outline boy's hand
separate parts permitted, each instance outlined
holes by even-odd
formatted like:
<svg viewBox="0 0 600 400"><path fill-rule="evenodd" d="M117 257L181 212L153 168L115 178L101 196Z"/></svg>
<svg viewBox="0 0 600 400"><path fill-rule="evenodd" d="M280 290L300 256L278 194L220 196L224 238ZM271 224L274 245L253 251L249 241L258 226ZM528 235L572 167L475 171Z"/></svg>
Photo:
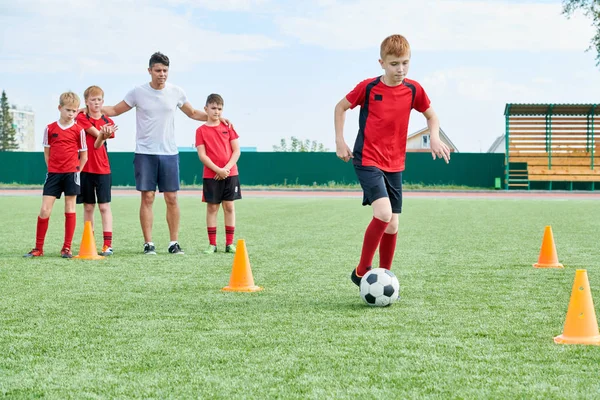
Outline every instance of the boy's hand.
<svg viewBox="0 0 600 400"><path fill-rule="evenodd" d="M431 151L433 159L435 160L437 155L437 158L443 158L448 165L450 158L450 151L447 145L440 140L438 139L432 139L430 143L431 143Z"/></svg>
<svg viewBox="0 0 600 400"><path fill-rule="evenodd" d="M216 173L215 180L223 180L227 178L229 176L230 170L222 168L219 168L217 172Z"/></svg>
<svg viewBox="0 0 600 400"><path fill-rule="evenodd" d="M101 135L104 140L111 138L115 137L114 136L115 131L118 130L118 125L106 124L101 127L100 132Z"/></svg>
<svg viewBox="0 0 600 400"><path fill-rule="evenodd" d="M348 162L353 156L352 152L348 145L344 142L339 142L341 143L336 143L336 156L345 162Z"/></svg>

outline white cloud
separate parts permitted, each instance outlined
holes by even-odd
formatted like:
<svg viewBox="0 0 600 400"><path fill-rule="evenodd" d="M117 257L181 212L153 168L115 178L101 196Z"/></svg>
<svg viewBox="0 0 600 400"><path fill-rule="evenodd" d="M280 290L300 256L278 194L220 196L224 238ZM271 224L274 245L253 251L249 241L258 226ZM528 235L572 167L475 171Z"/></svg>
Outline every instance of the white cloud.
<svg viewBox="0 0 600 400"><path fill-rule="evenodd" d="M429 0L415 1L359 0L350 3L346 1L314 0L311 6L307 6L303 16L282 16L276 19L282 31L304 43L332 49L352 50L371 48L391 33L401 33L408 38L413 48L422 51L484 51L493 50L527 51L550 50L556 51L567 50L583 51L588 46L593 33L590 21L580 15L576 15L569 20L561 14L561 4L520 3L505 1Z"/></svg>
<svg viewBox="0 0 600 400"><path fill-rule="evenodd" d="M160 6L132 1L77 2L66 0L56 0L51 3L30 1L18 3L0 18L0 32L3 38L0 48L0 72L77 72L85 70L89 72L116 73L139 72L140 68L144 68L150 54L159 50L176 60L179 69L190 69L195 63L228 61L232 62L252 60L259 57L261 51L281 47L282 42L260 34L227 34L209 30L196 26L190 15ZM229 1L230 7L254 3L249 1Z"/></svg>

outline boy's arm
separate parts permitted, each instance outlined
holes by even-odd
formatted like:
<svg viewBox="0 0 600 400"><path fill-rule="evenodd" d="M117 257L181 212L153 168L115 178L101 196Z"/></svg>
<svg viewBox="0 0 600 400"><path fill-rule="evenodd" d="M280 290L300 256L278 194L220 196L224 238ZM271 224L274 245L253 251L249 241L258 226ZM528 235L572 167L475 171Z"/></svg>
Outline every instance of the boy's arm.
<svg viewBox="0 0 600 400"><path fill-rule="evenodd" d="M46 146L44 148L44 157L46 165L48 166L49 157L50 153L50 147Z"/></svg>
<svg viewBox="0 0 600 400"><path fill-rule="evenodd" d="M118 128L118 126L114 125L103 125L94 143L94 148L98 149L102 146L107 139L111 138L114 133Z"/></svg>
<svg viewBox="0 0 600 400"><path fill-rule="evenodd" d="M432 156L435 161L436 157L444 159L446 163L449 163L450 157L450 151L447 145L441 141L439 134L439 129L440 125L439 120L437 116L432 107L429 107L423 114L427 121L427 125L430 133L430 144Z"/></svg>
<svg viewBox="0 0 600 400"><path fill-rule="evenodd" d="M204 145L198 145L197 148L198 155L201 162L208 168L217 174L218 179L223 179L227 177L228 173L227 174L224 168L220 168L208 157L206 153L206 149Z"/></svg>
<svg viewBox="0 0 600 400"><path fill-rule="evenodd" d="M336 147L336 156L346 162L353 157L352 151L346 143L344 139L344 134L343 134L345 119L345 114L347 110L351 108L351 104L345 97L339 101L335 107L334 116L335 135Z"/></svg>
<svg viewBox="0 0 600 400"><path fill-rule="evenodd" d="M88 159L88 152L87 150L83 150L79 152L79 168L78 172L81 172L83 169Z"/></svg>
<svg viewBox="0 0 600 400"><path fill-rule="evenodd" d="M230 171L232 167L236 164L239 159L241 152L238 139L233 139L235 140L230 141L231 147L233 152L231 157L227 164L225 165L223 169Z"/></svg>
<svg viewBox="0 0 600 400"><path fill-rule="evenodd" d="M129 111L133 108L124 101L120 101L117 105L113 106L103 106L101 109L102 114L107 115L105 116L112 117L117 116Z"/></svg>

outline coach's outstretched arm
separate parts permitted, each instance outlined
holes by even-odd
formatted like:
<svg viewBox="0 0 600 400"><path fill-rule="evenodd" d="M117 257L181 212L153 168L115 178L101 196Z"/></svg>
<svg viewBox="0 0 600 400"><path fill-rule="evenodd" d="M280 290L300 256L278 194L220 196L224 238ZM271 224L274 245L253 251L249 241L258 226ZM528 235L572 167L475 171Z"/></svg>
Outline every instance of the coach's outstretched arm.
<svg viewBox="0 0 600 400"><path fill-rule="evenodd" d="M110 117L118 116L126 112L131 111L132 107L128 105L125 101L121 101L121 102L114 106L103 106L101 109L102 114L103 114Z"/></svg>
<svg viewBox="0 0 600 400"><path fill-rule="evenodd" d="M208 120L208 116L205 111L194 109L190 102L186 102L180 108L183 113L190 118L197 121L202 121L204 122ZM228 119L220 117L220 121L229 126L233 127Z"/></svg>
<svg viewBox="0 0 600 400"><path fill-rule="evenodd" d="M339 101L335 108L334 115L335 138L336 144L336 156L346 162L353 157L352 151L346 143L344 137L344 132L343 134L345 119L345 114L347 110L351 107L351 103L345 97Z"/></svg>

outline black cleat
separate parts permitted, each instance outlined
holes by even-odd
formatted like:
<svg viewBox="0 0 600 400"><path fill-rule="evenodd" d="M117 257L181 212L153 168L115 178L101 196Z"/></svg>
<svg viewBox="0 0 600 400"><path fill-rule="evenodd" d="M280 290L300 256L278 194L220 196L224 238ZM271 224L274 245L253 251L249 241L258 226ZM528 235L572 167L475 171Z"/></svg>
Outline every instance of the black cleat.
<svg viewBox="0 0 600 400"><path fill-rule="evenodd" d="M356 267L352 272L350 277L352 282L356 285L360 287L361 279L362 281L362 276L359 277L356 272ZM371 267L369 267L368 266L367 271L371 271Z"/></svg>

